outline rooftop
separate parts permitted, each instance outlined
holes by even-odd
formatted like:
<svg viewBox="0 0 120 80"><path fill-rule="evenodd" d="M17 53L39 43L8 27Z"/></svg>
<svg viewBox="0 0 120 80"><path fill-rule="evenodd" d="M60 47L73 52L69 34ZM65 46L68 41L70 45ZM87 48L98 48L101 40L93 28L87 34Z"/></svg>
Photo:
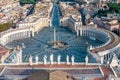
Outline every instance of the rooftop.
<svg viewBox="0 0 120 80"><path fill-rule="evenodd" d="M41 15L39 16L48 17L49 13L49 11L51 4L49 3L44 3L38 2L35 6L35 13Z"/></svg>
<svg viewBox="0 0 120 80"><path fill-rule="evenodd" d="M45 71L47 70L42 70L37 72L36 72L32 74L29 76L29 80L39 79L40 80L40 79L45 80L73 80L73 79L72 75L64 71L58 70L53 71L55 70L51 71L52 70L47 71L49 70ZM39 76L38 77L38 75L39 75Z"/></svg>
<svg viewBox="0 0 120 80"><path fill-rule="evenodd" d="M29 16L23 20L18 23L32 23L36 22L39 18L39 16L35 15L31 15Z"/></svg>
<svg viewBox="0 0 120 80"><path fill-rule="evenodd" d="M1 74L2 76L7 75L21 75L19 76L26 75L30 75L37 72L45 70L49 71L47 72L54 71L58 70L66 72L72 75L73 75L74 78L80 78L84 76L91 78L95 78L95 80L99 80L99 79L103 80L107 78L110 74L113 74L112 70L108 67L104 66L92 65L85 65L79 64L73 65L61 64L59 65L55 64L51 65L49 64L45 65L40 64L36 65L19 65L9 66L5 67ZM102 70L102 72L100 71ZM103 74L101 73L103 72ZM101 67L101 70L100 69Z"/></svg>
<svg viewBox="0 0 120 80"><path fill-rule="evenodd" d="M66 17L71 17L76 21L80 21L81 19L81 15L79 11L73 6L65 3L63 1L60 5L62 13L63 16Z"/></svg>

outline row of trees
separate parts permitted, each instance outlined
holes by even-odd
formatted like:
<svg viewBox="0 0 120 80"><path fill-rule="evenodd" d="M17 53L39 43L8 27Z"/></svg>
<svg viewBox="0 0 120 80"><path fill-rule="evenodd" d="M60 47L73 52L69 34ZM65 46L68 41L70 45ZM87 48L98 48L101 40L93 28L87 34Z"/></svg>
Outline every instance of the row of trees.
<svg viewBox="0 0 120 80"><path fill-rule="evenodd" d="M116 13L120 13L120 4L114 3L109 3L107 4L109 8L109 11L116 12Z"/></svg>
<svg viewBox="0 0 120 80"><path fill-rule="evenodd" d="M12 27L12 23L3 23L5 24L0 24L0 32L4 31L11 28Z"/></svg>
<svg viewBox="0 0 120 80"><path fill-rule="evenodd" d="M35 4L36 2L36 0L20 0L20 4Z"/></svg>
<svg viewBox="0 0 120 80"><path fill-rule="evenodd" d="M108 12L109 13L113 13L111 14L116 13L120 14L120 4L114 3L107 3L107 4L109 8L109 11L106 6L102 7L105 9L101 9L97 12L99 13L97 13L92 17L98 16L99 17L103 17L101 16L107 17Z"/></svg>

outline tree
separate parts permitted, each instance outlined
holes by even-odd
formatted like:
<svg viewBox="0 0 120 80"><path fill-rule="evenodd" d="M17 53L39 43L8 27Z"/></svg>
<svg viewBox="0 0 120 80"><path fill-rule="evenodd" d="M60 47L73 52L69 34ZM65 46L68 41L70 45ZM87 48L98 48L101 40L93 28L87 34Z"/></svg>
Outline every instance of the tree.
<svg viewBox="0 0 120 80"><path fill-rule="evenodd" d="M3 23L5 24L0 24L0 32L4 31L11 28L12 27L12 23Z"/></svg>
<svg viewBox="0 0 120 80"><path fill-rule="evenodd" d="M120 12L120 4L114 3L108 3L108 8L109 6L110 11L116 12Z"/></svg>

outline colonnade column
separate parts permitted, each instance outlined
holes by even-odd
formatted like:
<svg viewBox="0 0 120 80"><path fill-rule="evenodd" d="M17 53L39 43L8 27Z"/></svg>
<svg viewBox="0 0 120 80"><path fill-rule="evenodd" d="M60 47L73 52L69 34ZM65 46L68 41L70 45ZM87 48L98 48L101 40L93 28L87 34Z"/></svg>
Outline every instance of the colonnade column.
<svg viewBox="0 0 120 80"><path fill-rule="evenodd" d="M31 36L34 36L34 28L32 27L30 27L30 32Z"/></svg>
<svg viewBox="0 0 120 80"><path fill-rule="evenodd" d="M30 31L28 31L28 37L32 36L30 35Z"/></svg>

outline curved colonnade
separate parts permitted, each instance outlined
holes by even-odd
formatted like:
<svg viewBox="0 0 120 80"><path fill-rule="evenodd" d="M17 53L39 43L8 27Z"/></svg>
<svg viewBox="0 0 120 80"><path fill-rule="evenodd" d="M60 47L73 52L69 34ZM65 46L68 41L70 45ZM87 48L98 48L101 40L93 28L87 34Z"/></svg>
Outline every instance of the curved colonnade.
<svg viewBox="0 0 120 80"><path fill-rule="evenodd" d="M120 48L120 42L119 44L120 41L118 36L111 32L103 29L90 27L83 27L81 29L81 27L76 30L77 36L84 36L89 37L89 38L94 40L97 39L102 41L106 43L100 46L95 47L91 47L88 49L89 53L93 55L93 56L98 62L103 63L107 63L108 57L110 59L112 55L113 57L113 53L115 53L118 48L119 46Z"/></svg>
<svg viewBox="0 0 120 80"><path fill-rule="evenodd" d="M22 28L10 29L6 31L0 33L0 44L4 46L5 45L9 42L14 40L26 38L33 36L34 36L34 31L33 27L29 27L27 28Z"/></svg>
<svg viewBox="0 0 120 80"><path fill-rule="evenodd" d="M106 32L102 32L104 31L99 30L96 28L87 27L83 27L79 29L77 29L77 36L85 36L90 38L91 39L97 39L101 41L106 43L110 38L109 37L108 33Z"/></svg>

